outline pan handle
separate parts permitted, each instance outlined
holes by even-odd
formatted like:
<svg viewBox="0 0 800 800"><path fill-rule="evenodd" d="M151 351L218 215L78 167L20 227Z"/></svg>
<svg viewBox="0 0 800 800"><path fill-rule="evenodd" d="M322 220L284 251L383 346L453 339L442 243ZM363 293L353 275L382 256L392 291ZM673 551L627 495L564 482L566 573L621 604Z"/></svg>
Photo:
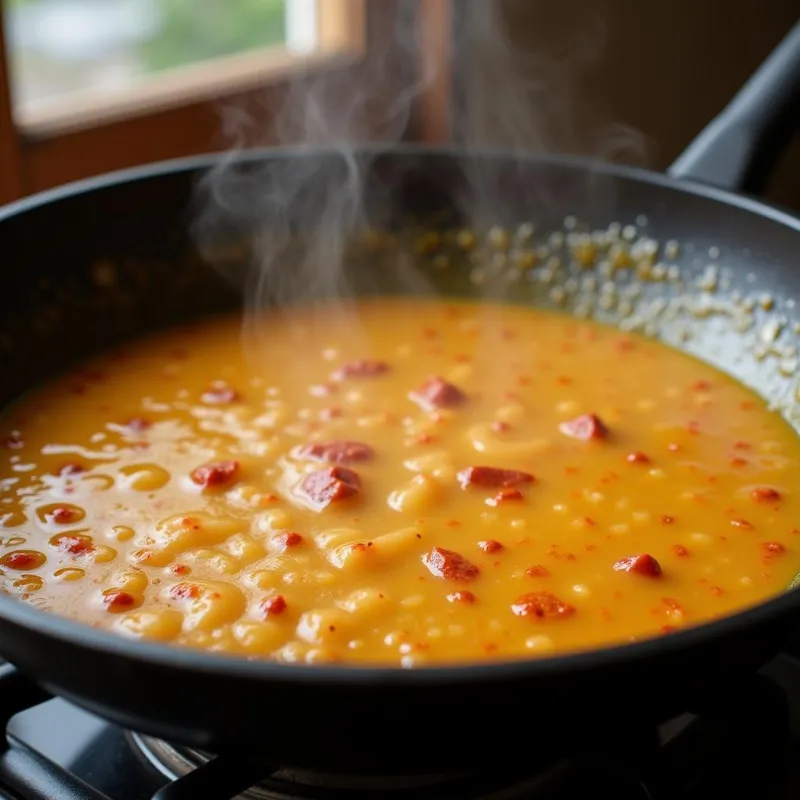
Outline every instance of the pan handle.
<svg viewBox="0 0 800 800"><path fill-rule="evenodd" d="M755 195L764 189L778 161L800 126L800 22L797 22L783 40L745 84L722 112L698 135L667 171L675 179L696 181Z"/></svg>

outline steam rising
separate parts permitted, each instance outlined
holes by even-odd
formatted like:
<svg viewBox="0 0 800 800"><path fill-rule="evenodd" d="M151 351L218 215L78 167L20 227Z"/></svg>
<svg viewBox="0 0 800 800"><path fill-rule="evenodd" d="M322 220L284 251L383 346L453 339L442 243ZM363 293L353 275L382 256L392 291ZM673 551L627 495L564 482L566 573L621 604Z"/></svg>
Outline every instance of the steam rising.
<svg viewBox="0 0 800 800"><path fill-rule="evenodd" d="M201 182L196 233L205 255L232 279L243 284L247 325L274 304L320 297L345 297L351 292L351 277L345 266L349 242L375 219L392 215L395 196L403 193L404 173L392 174L390 182L373 179L379 160L413 134L414 113L420 99L438 77L436 67L422 59L425 31L420 29L419 0L383 0L367 3L367 41L381 41L381 47L370 47L360 65L297 74L281 101L277 118L265 121L262 115L229 107L224 116L225 132L232 144L229 154ZM587 101L583 79L597 64L606 44L603 21L587 7L569 9L567 25L553 18L553 4L538 0L454 0L453 46L447 69L454 77L452 121L454 142L465 148L503 148L521 156L533 153L581 153L605 159L641 162L644 158L643 137L621 124L608 124ZM463 160L463 186L451 199L466 225L485 226L503 199L504 186L494 171ZM408 258L399 253L392 267L394 284L409 292L422 293L434 291ZM244 275L220 257L219 242L245 236L255 240ZM290 153L255 165L239 160L244 149L275 142L263 135L262 124ZM558 204L558 198L541 197L546 187L530 187L538 202ZM523 30L528 40L523 47L513 32Z"/></svg>

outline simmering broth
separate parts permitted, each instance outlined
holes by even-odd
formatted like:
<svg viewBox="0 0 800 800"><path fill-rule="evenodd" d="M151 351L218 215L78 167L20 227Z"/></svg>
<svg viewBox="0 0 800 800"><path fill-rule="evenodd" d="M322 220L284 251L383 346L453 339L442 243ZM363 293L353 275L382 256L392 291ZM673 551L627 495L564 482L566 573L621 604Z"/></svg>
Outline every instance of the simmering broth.
<svg viewBox="0 0 800 800"><path fill-rule="evenodd" d="M709 366L651 340L544 311L499 305L405 299L377 299L275 312L258 328L258 358L242 351L239 318L214 319L136 342L46 383L3 413L0 470L1 588L39 607L124 635L249 656L305 663L337 661L415 665L538 656L656 636L738 611L785 590L797 571L800 523L794 489L800 473L800 445L793 430L756 395Z"/></svg>

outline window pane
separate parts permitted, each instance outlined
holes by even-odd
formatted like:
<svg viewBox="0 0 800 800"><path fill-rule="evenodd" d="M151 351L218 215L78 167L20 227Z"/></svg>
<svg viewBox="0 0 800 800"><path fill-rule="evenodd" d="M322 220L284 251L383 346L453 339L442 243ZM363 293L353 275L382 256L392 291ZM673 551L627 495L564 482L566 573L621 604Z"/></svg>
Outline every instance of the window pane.
<svg viewBox="0 0 800 800"><path fill-rule="evenodd" d="M143 77L181 66L262 47L280 45L303 52L313 49L316 38L316 0L0 0L4 2L5 22L14 97L17 103L36 103L79 90L96 89L109 90L124 89Z"/></svg>

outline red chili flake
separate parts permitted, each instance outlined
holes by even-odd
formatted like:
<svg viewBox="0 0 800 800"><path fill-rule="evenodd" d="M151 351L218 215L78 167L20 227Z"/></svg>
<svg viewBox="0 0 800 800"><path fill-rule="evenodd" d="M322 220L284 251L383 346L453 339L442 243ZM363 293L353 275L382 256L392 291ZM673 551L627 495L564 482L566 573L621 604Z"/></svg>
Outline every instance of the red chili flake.
<svg viewBox="0 0 800 800"><path fill-rule="evenodd" d="M740 410L745 411L753 410L757 405L752 401L744 401L739 404Z"/></svg>
<svg viewBox="0 0 800 800"><path fill-rule="evenodd" d="M235 390L226 386L213 386L205 391L201 396L201 401L206 404L211 405L220 405L234 403L240 401L240 394Z"/></svg>
<svg viewBox="0 0 800 800"><path fill-rule="evenodd" d="M531 382L531 378L527 376L519 376L516 381L518 386L528 386Z"/></svg>
<svg viewBox="0 0 800 800"><path fill-rule="evenodd" d="M346 464L367 461L373 458L374 450L367 444L349 441L336 441L328 443L316 443L303 446L297 451L299 456L319 461L338 464Z"/></svg>
<svg viewBox="0 0 800 800"><path fill-rule="evenodd" d="M324 508L334 502L340 501L357 495L361 488L361 480L357 473L345 467L336 466L330 468L317 470L306 475L299 486L299 491L312 503L320 509Z"/></svg>
<svg viewBox="0 0 800 800"><path fill-rule="evenodd" d="M422 445L429 444L435 440L434 436L428 433L420 433L416 438L417 443Z"/></svg>
<svg viewBox="0 0 800 800"><path fill-rule="evenodd" d="M487 553L493 553L502 551L504 547L502 543L493 539L489 539L487 540L482 540L478 542L478 547L483 551Z"/></svg>
<svg viewBox="0 0 800 800"><path fill-rule="evenodd" d="M480 571L478 567L473 564L460 554L454 551L438 547L434 547L423 556L422 561L432 575L449 580L469 582L478 577Z"/></svg>
<svg viewBox="0 0 800 800"><path fill-rule="evenodd" d="M13 432L5 441L5 446L10 449L14 449L15 450L23 448L25 444L21 436L18 432Z"/></svg>
<svg viewBox="0 0 800 800"><path fill-rule="evenodd" d="M733 457L728 460L729 465L732 467L738 468L746 466L748 462L744 459L740 457Z"/></svg>
<svg viewBox="0 0 800 800"><path fill-rule="evenodd" d="M48 515L53 523L65 525L74 523L83 519L84 515L83 511L75 507L63 506L58 506Z"/></svg>
<svg viewBox="0 0 800 800"><path fill-rule="evenodd" d="M757 487L751 491L751 497L758 502L776 502L781 500L781 494L776 489L769 487Z"/></svg>
<svg viewBox="0 0 800 800"><path fill-rule="evenodd" d="M559 424L558 428L561 433L569 437L585 441L596 439L604 439L610 433L600 418L594 414L587 414Z"/></svg>
<svg viewBox="0 0 800 800"><path fill-rule="evenodd" d="M691 435L699 435L700 431L700 426L699 422L693 420L688 422L686 426L687 432Z"/></svg>
<svg viewBox="0 0 800 800"><path fill-rule="evenodd" d="M708 588L710 593L716 596L720 596L724 594L724 589L715 585L713 585Z"/></svg>
<svg viewBox="0 0 800 800"><path fill-rule="evenodd" d="M749 442L740 440L733 443L733 448L739 450L749 450L753 446Z"/></svg>
<svg viewBox="0 0 800 800"><path fill-rule="evenodd" d="M191 478L194 483L205 488L211 488L226 485L231 483L237 479L239 471L239 462L235 460L223 460L208 463L197 468L191 474Z"/></svg>
<svg viewBox="0 0 800 800"><path fill-rule="evenodd" d="M458 527L462 524L459 520L455 519L450 519L446 521L445 525L449 527Z"/></svg>
<svg viewBox="0 0 800 800"><path fill-rule="evenodd" d="M467 397L458 387L438 377L434 376L429 378L417 389L409 394L410 399L425 411L433 411L440 408L449 408L457 406L466 401Z"/></svg>
<svg viewBox="0 0 800 800"><path fill-rule="evenodd" d="M637 451L629 453L626 457L626 462L633 464L649 464L651 460L648 456L641 452Z"/></svg>
<svg viewBox="0 0 800 800"><path fill-rule="evenodd" d="M559 559L563 558L569 561L573 561L577 560L575 555L570 552L561 552L560 546L556 544L552 544L546 552L547 555L554 558Z"/></svg>
<svg viewBox="0 0 800 800"><path fill-rule="evenodd" d="M457 603L470 604L475 603L476 597L472 592L464 590L460 590L447 595L447 600L452 603Z"/></svg>
<svg viewBox="0 0 800 800"><path fill-rule="evenodd" d="M107 590L103 592L103 602L111 613L124 610L133 607L136 603L135 598L130 594L126 592L117 590Z"/></svg>
<svg viewBox="0 0 800 800"><path fill-rule="evenodd" d="M517 616L526 617L530 616L538 619L549 620L565 619L573 615L576 610L573 606L561 600L553 594L548 592L535 592L521 595L511 606L511 611Z"/></svg>
<svg viewBox="0 0 800 800"><path fill-rule="evenodd" d="M60 476L67 476L81 473L85 471L85 468L80 464L76 462L68 462L58 467L57 474Z"/></svg>
<svg viewBox="0 0 800 800"><path fill-rule="evenodd" d="M295 532L284 532L275 536L272 541L279 547L285 550L289 548L299 546L304 540L302 534Z"/></svg>
<svg viewBox="0 0 800 800"><path fill-rule="evenodd" d="M533 577L550 577L550 572L547 568L542 565L534 565L526 569L526 575Z"/></svg>
<svg viewBox="0 0 800 800"><path fill-rule="evenodd" d="M505 433L509 431L511 427L509 423L500 420L496 420L491 423L490 427L493 432L498 433Z"/></svg>
<svg viewBox="0 0 800 800"><path fill-rule="evenodd" d="M438 338L439 334L436 330L430 327L423 327L421 333L422 337L429 340Z"/></svg>
<svg viewBox="0 0 800 800"><path fill-rule="evenodd" d="M628 352L635 349L635 344L632 340L628 339L620 339L615 342L615 347L618 351L623 352Z"/></svg>
<svg viewBox="0 0 800 800"><path fill-rule="evenodd" d="M685 546L678 544L672 546L672 551L676 556L680 557L684 557L689 555L689 551Z"/></svg>
<svg viewBox="0 0 800 800"><path fill-rule="evenodd" d="M567 386L572 384L572 378L568 376L561 375L556 378L556 382L560 385Z"/></svg>
<svg viewBox="0 0 800 800"><path fill-rule="evenodd" d="M385 362L368 359L362 359L346 363L330 376L335 380L343 380L353 378L373 378L385 374L390 370L390 366Z"/></svg>
<svg viewBox="0 0 800 800"><path fill-rule="evenodd" d="M661 633L665 635L677 632L679 630L676 626L668 625L663 625L660 630Z"/></svg>
<svg viewBox="0 0 800 800"><path fill-rule="evenodd" d="M343 413L341 408L337 407L329 407L331 408L322 409L320 412L320 418L325 421L329 421L333 419L341 417Z"/></svg>
<svg viewBox="0 0 800 800"><path fill-rule="evenodd" d="M622 572L632 573L649 577L658 577L662 575L662 568L656 559L648 554L643 554L635 556L624 558L616 562L613 566L614 570Z"/></svg>
<svg viewBox="0 0 800 800"><path fill-rule="evenodd" d="M83 555L92 551L94 548L93 540L89 536L78 534L73 534L69 535L62 535L55 537L51 540L51 544L56 547L59 551L76 556Z"/></svg>
<svg viewBox="0 0 800 800"><path fill-rule="evenodd" d="M131 431L140 432L150 428L153 424L148 420L140 417L136 417L128 420L123 426Z"/></svg>
<svg viewBox="0 0 800 800"><path fill-rule="evenodd" d="M281 614L286 610L287 606L285 598L281 595L275 595L264 600L260 605L260 609L264 616L268 617L272 615L276 616Z"/></svg>
<svg viewBox="0 0 800 800"><path fill-rule="evenodd" d="M196 599L201 595L200 587L195 584L187 583L178 583L170 589L169 594L172 598L177 600Z"/></svg>
<svg viewBox="0 0 800 800"><path fill-rule="evenodd" d="M486 503L495 507L507 502L518 502L523 500L524 498L521 492L515 488L506 488L501 490L492 498L487 499Z"/></svg>
<svg viewBox="0 0 800 800"><path fill-rule="evenodd" d="M534 481L534 475L520 471L480 466L465 468L456 475L462 489L472 485L491 488L511 488L521 485L530 483Z"/></svg>
<svg viewBox="0 0 800 800"><path fill-rule="evenodd" d="M746 520L742 519L730 519L730 525L743 530L752 530L753 526L751 523Z"/></svg>
<svg viewBox="0 0 800 800"><path fill-rule="evenodd" d="M13 570L21 571L39 568L44 564L46 560L45 556L37 551L31 551L22 550L10 552L4 555L0 560L0 565Z"/></svg>
<svg viewBox="0 0 800 800"><path fill-rule="evenodd" d="M669 525L674 524L675 520L674 516L666 515L660 515L659 521L663 524Z"/></svg>
<svg viewBox="0 0 800 800"><path fill-rule="evenodd" d="M699 391L703 392L708 391L713 387L708 381L704 380L699 380L692 384L692 391Z"/></svg>
<svg viewBox="0 0 800 800"><path fill-rule="evenodd" d="M680 612L683 610L681 605L676 599L668 597L661 598L661 604L666 607L669 612Z"/></svg>
<svg viewBox="0 0 800 800"><path fill-rule="evenodd" d="M170 570L172 573L178 576L185 575L189 573L190 569L187 565L181 564L176 564L171 567Z"/></svg>

